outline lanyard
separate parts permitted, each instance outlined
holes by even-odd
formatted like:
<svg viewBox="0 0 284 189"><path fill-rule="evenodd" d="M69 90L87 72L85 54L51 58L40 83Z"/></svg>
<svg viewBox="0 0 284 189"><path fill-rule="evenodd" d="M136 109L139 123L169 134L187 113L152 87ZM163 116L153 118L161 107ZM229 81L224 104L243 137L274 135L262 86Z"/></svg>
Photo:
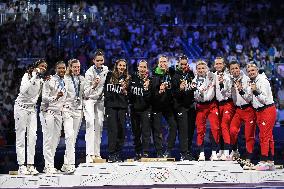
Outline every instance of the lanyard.
<svg viewBox="0 0 284 189"><path fill-rule="evenodd" d="M74 88L76 93L76 95L77 99L79 97L80 89L80 80L78 76L79 83L77 84L79 85L76 85L73 75L71 76Z"/></svg>
<svg viewBox="0 0 284 189"><path fill-rule="evenodd" d="M94 64L94 69L97 75L98 75L102 72L102 68L97 68Z"/></svg>
<svg viewBox="0 0 284 189"><path fill-rule="evenodd" d="M60 78L58 79L59 85L61 88L62 90L64 88L65 84L63 79Z"/></svg>
<svg viewBox="0 0 284 189"><path fill-rule="evenodd" d="M58 87L58 89L62 90L60 91L64 90L65 84L64 79L60 78L57 74L56 76L59 78L57 80L59 84Z"/></svg>

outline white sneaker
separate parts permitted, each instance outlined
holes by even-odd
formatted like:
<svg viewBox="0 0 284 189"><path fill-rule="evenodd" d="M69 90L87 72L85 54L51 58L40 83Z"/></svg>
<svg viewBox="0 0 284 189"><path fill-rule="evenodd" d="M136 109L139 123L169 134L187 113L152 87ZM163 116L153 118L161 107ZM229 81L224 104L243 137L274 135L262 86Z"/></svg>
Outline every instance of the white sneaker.
<svg viewBox="0 0 284 189"><path fill-rule="evenodd" d="M204 153L200 153L198 160L199 161L205 161L205 157Z"/></svg>
<svg viewBox="0 0 284 189"><path fill-rule="evenodd" d="M67 164L63 164L61 168L62 173L63 172L66 172L67 171L67 167L68 165Z"/></svg>
<svg viewBox="0 0 284 189"><path fill-rule="evenodd" d="M47 169L46 167L46 172L44 173L49 174L59 174L60 172L60 171L53 167L48 167Z"/></svg>
<svg viewBox="0 0 284 189"><path fill-rule="evenodd" d="M240 152L239 154L238 150L234 151L232 151L230 155L233 161L234 160L238 160L236 159L240 158Z"/></svg>
<svg viewBox="0 0 284 189"><path fill-rule="evenodd" d="M31 175L38 175L39 173L33 165L29 165L27 168Z"/></svg>
<svg viewBox="0 0 284 189"><path fill-rule="evenodd" d="M70 174L74 173L76 169L75 166L76 165L67 165L67 168L65 172L68 174Z"/></svg>
<svg viewBox="0 0 284 189"><path fill-rule="evenodd" d="M93 159L101 159L103 158L99 155L95 155L94 157L93 155Z"/></svg>
<svg viewBox="0 0 284 189"><path fill-rule="evenodd" d="M211 161L219 161L219 157L218 159L217 154L212 154L210 158Z"/></svg>
<svg viewBox="0 0 284 189"><path fill-rule="evenodd" d="M19 165L18 174L21 175L30 175L30 173L25 165L21 165L20 167Z"/></svg>
<svg viewBox="0 0 284 189"><path fill-rule="evenodd" d="M222 154L220 158L219 159L219 160L224 161L232 161L232 159L230 155L228 155Z"/></svg>
<svg viewBox="0 0 284 189"><path fill-rule="evenodd" d="M269 171L275 171L276 169L274 162L275 161L270 161L272 162L268 162L269 167Z"/></svg>
<svg viewBox="0 0 284 189"><path fill-rule="evenodd" d="M251 165L247 164L249 165L244 165L243 168L245 170L255 170L255 166L253 165Z"/></svg>
<svg viewBox="0 0 284 189"><path fill-rule="evenodd" d="M254 169L258 171L269 171L270 170L270 166L269 163L265 162L259 162L255 167L254 165Z"/></svg>
<svg viewBox="0 0 284 189"><path fill-rule="evenodd" d="M93 163L93 157L91 155L87 155L86 158L86 163Z"/></svg>
<svg viewBox="0 0 284 189"><path fill-rule="evenodd" d="M249 159L245 159L247 160L243 160L242 163L244 164L243 169L246 170L255 170L255 166L252 162L251 164L251 160Z"/></svg>

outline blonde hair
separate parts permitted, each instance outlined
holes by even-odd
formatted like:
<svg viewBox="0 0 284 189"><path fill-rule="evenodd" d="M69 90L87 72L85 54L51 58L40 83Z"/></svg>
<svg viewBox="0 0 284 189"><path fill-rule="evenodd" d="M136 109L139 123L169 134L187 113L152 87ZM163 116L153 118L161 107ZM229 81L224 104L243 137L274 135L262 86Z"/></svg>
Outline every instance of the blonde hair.
<svg viewBox="0 0 284 189"><path fill-rule="evenodd" d="M208 69L208 66L206 62L202 60L198 60L196 63L196 68L200 65L205 65Z"/></svg>
<svg viewBox="0 0 284 189"><path fill-rule="evenodd" d="M68 76L72 75L72 70L71 69L73 64L75 63L79 63L81 62L77 59L70 59L68 62L68 66L66 71L66 75L70 75Z"/></svg>
<svg viewBox="0 0 284 189"><path fill-rule="evenodd" d="M216 62L216 60L221 60L224 65L225 63L224 58L222 57L216 57L214 61L215 64Z"/></svg>
<svg viewBox="0 0 284 189"><path fill-rule="evenodd" d="M167 55L163 54L161 55L159 55L158 58L158 62L159 64L159 60L162 58L166 58L168 62L169 58Z"/></svg>

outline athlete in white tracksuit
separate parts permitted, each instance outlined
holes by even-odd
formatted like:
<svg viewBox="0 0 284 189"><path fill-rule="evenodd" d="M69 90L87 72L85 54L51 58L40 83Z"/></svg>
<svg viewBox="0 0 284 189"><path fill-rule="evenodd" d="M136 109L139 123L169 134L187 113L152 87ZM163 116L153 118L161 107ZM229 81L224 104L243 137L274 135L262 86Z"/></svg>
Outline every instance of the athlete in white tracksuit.
<svg viewBox="0 0 284 189"><path fill-rule="evenodd" d="M226 70L226 65L223 58L221 57L217 57L214 62L214 67L216 71L214 74L215 74L216 80L216 98L218 106L221 132L220 145L221 149L220 149L218 157L222 160L231 160L231 157L229 155L230 143L231 145L230 138L230 124L235 112L235 109L234 104L232 98L232 81L229 73L227 69Z"/></svg>
<svg viewBox="0 0 284 189"><path fill-rule="evenodd" d="M34 168L34 164L35 148L37 136L37 117L36 104L42 88L43 80L39 77L41 73L45 72L47 67L47 63L43 60L38 60L34 65L27 73L25 73L22 79L20 88L20 92L15 102L14 111L15 126L16 136L16 147L17 159L19 166L18 174L38 174L38 171ZM25 159L26 149L26 137L27 139L27 160ZM27 162L28 167L24 166ZM27 130L27 136L25 135Z"/></svg>
<svg viewBox="0 0 284 189"><path fill-rule="evenodd" d="M85 74L86 84L84 90L84 112L86 123L86 133L85 137L86 145L86 162L92 163L94 158L101 158L100 153L100 148L102 132L103 128L104 112L104 105L103 90L105 81L108 71L108 67L103 65L104 63L104 57L103 52L97 51L94 57L93 61L94 65L87 70Z"/></svg>
<svg viewBox="0 0 284 189"><path fill-rule="evenodd" d="M211 160L218 160L216 153L216 148L217 150L219 144L220 130L219 120L218 113L218 107L215 99L216 77L213 73L208 71L207 63L203 61L197 61L196 65L197 73L196 77L192 80L192 87L195 91L194 96L197 103L196 106L197 113L196 117L197 139L197 145L200 150L199 161L205 161L204 148L204 139L206 132L206 122L207 118L209 119L211 131L214 140L212 140L212 151Z"/></svg>
<svg viewBox="0 0 284 189"><path fill-rule="evenodd" d="M251 102L253 98L253 94L250 85L250 78L243 73L240 69L240 65L236 61L232 61L229 66L232 79L234 84L232 88L232 98L236 108L236 111L234 115L230 124L230 133L232 149L232 157L236 159L240 156L237 149L237 145L238 135L243 121L244 124L244 130L246 145L246 161L250 162L253 156L253 152L255 143L256 117L255 111L252 106ZM245 165L243 169L251 168Z"/></svg>
<svg viewBox="0 0 284 189"><path fill-rule="evenodd" d="M69 59L67 72L64 78L65 85L66 89L66 100L63 107L63 122L65 135L65 139L66 149L64 159L64 165L61 170L66 172L71 173L75 171L75 146L77 137L80 127L83 114L82 106L82 102L83 92L85 80L83 76L80 76L80 63L78 59L74 59L70 60Z"/></svg>
<svg viewBox="0 0 284 189"><path fill-rule="evenodd" d="M56 63L56 75L52 76L49 81L45 82L43 87L42 98L42 102L46 105L43 114L45 122L44 137L44 150L45 150L44 154L46 173L54 174L58 172L54 167L54 158L55 154L60 138L62 126L62 112L66 97L66 91L65 87L64 78L66 67L64 62L61 61Z"/></svg>
<svg viewBox="0 0 284 189"><path fill-rule="evenodd" d="M267 77L264 73L260 74L259 69L254 63L247 64L246 70L250 79L250 87L253 93L252 104L256 112L256 119L257 125L259 129L259 139L261 154L261 160L254 168L257 170L262 171L275 170L274 161L273 162L274 152L274 146L273 129L275 124L276 118L276 108L274 102L271 85Z"/></svg>

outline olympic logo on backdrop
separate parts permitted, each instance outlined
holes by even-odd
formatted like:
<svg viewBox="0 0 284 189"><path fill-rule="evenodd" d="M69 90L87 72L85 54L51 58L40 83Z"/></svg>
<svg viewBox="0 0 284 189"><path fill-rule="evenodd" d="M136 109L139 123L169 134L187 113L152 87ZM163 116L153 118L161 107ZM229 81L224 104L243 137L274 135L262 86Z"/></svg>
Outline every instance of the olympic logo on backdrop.
<svg viewBox="0 0 284 189"><path fill-rule="evenodd" d="M155 182L165 182L169 177L169 170L166 168L158 168L160 169L155 168L157 169L152 169L150 173L150 178Z"/></svg>

